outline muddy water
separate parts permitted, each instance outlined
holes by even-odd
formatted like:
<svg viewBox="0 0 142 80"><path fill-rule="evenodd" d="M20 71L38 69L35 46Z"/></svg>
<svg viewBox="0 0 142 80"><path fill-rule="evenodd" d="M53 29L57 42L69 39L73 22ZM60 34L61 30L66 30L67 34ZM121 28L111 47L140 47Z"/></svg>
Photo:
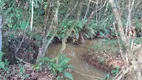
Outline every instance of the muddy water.
<svg viewBox="0 0 142 80"><path fill-rule="evenodd" d="M89 50L86 48L90 46L94 43L93 42L92 40L88 40L84 45L85 45L85 48L83 47L71 44L67 44L66 48L64 52L67 56L68 57L71 59L70 64L74 65L75 67L75 71L73 73L74 80L96 80L95 77L104 78L107 73L104 71L100 70L97 68L95 68L90 65L81 58L81 55L83 52ZM54 44L50 45L50 46L48 50L48 54L54 56L58 54L61 48L61 44ZM91 77L92 76L95 78L91 79Z"/></svg>

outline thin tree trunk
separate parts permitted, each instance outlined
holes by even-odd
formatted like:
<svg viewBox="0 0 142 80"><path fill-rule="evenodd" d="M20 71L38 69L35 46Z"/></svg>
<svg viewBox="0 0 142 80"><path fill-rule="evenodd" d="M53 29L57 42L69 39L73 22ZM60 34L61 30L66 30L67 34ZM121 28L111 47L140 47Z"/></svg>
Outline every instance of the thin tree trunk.
<svg viewBox="0 0 142 80"><path fill-rule="evenodd" d="M79 21L82 11L82 2L80 2L79 5L79 9L77 13L77 16L76 16Z"/></svg>
<svg viewBox="0 0 142 80"><path fill-rule="evenodd" d="M47 30L43 30L45 31L42 43L42 47L40 48L39 49L39 53L38 54L36 63L38 63L38 60L43 57L44 57L47 52L47 49L49 45L55 36L57 32L56 29L58 25L58 15L60 4L60 0L57 0L56 6L53 11L52 9L52 13L51 11L50 13L54 14L54 17L50 17L52 18L52 21L48 31ZM47 29L46 26L47 28L47 21L50 19L48 19L50 15L48 14L46 16L44 28ZM48 41L47 38L52 31L54 32L52 36ZM54 6L53 1L49 2L52 3L50 5L53 9L53 4ZM49 13L49 11L47 12Z"/></svg>
<svg viewBox="0 0 142 80"><path fill-rule="evenodd" d="M115 16L117 24L118 24L118 29L120 33L121 40L125 43L127 44L125 45L129 45L127 42L126 37L123 30L123 27L120 14L119 13L119 12L115 3L114 0L109 0L110 3Z"/></svg>
<svg viewBox="0 0 142 80"><path fill-rule="evenodd" d="M60 0L57 0L56 6L55 9L54 16L51 23L49 31L46 35L45 37L46 41L42 44L44 45L43 48L43 52L42 55L43 53L42 57L44 57L47 51L47 49L52 40L56 34L57 31L54 30L57 28L58 24L58 14L60 6ZM49 34L49 32L53 31L51 30L55 31L53 35L50 39L51 40L47 41L47 38ZM54 10L53 9L53 11L54 11Z"/></svg>
<svg viewBox="0 0 142 80"><path fill-rule="evenodd" d="M2 51L2 16L0 16L0 54Z"/></svg>
<svg viewBox="0 0 142 80"><path fill-rule="evenodd" d="M85 12L84 21L86 19L90 6L91 1L89 0L87 7L86 14Z"/></svg>

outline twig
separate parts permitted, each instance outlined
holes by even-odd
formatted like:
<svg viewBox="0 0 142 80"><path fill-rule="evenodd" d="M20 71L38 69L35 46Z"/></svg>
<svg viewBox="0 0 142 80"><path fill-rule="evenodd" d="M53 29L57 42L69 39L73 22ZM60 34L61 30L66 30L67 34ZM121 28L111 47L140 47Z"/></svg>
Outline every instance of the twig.
<svg viewBox="0 0 142 80"><path fill-rule="evenodd" d="M85 78L85 76L88 77L95 79L104 79L102 78L90 75L85 74L76 70L73 72L75 72L84 76Z"/></svg>
<svg viewBox="0 0 142 80"><path fill-rule="evenodd" d="M102 9L105 5L107 1L108 0L104 0L106 1L104 2L103 6L96 10L93 10L90 15L87 22L84 24L82 29L86 29L86 28L93 17L95 12L97 12Z"/></svg>
<svg viewBox="0 0 142 80"><path fill-rule="evenodd" d="M126 70L122 72L120 76L113 79L114 80L121 80L122 77L127 73L128 73L129 69L130 71L133 66L132 64L131 66L126 69Z"/></svg>
<svg viewBox="0 0 142 80"><path fill-rule="evenodd" d="M17 61L23 62L25 64L29 63L25 61L24 60L17 57L15 58L19 60Z"/></svg>
<svg viewBox="0 0 142 80"><path fill-rule="evenodd" d="M24 31L23 35L22 40L19 45L14 54L14 57L16 55L19 50L21 46L24 41L25 36L24 38L25 34L25 32L27 28L28 24L27 24ZM19 60L17 57L15 58Z"/></svg>
<svg viewBox="0 0 142 80"><path fill-rule="evenodd" d="M19 45L15 52L15 56L19 50L21 46L24 41L24 36L23 36L22 40Z"/></svg>
<svg viewBox="0 0 142 80"><path fill-rule="evenodd" d="M89 7L92 0L89 0L87 7L86 14L85 12L84 21L88 13L90 7Z"/></svg>
<svg viewBox="0 0 142 80"><path fill-rule="evenodd" d="M75 5L72 9L73 10L69 10L71 11L67 14L66 15L66 16L63 21L65 21L74 10L77 6L77 4L80 2L77 1Z"/></svg>
<svg viewBox="0 0 142 80"><path fill-rule="evenodd" d="M120 56L122 57L123 61L125 60L123 56L123 53L122 48L120 44L121 44L120 41L116 28L115 23L116 25L116 20L113 24L113 25L117 39L118 39L118 43L120 51Z"/></svg>
<svg viewBox="0 0 142 80"><path fill-rule="evenodd" d="M113 80L117 79L120 75L122 72L123 74L123 72L122 68L121 70L113 79Z"/></svg>

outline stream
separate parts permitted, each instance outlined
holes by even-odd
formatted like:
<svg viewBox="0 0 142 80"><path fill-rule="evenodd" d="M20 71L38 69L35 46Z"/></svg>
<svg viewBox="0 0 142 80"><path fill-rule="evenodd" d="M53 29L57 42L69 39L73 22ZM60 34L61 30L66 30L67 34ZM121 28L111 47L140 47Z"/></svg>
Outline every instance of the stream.
<svg viewBox="0 0 142 80"><path fill-rule="evenodd" d="M73 74L74 80L97 80L97 78L104 78L107 73L107 72L104 71L90 65L85 61L81 58L81 56L83 52L88 50L87 48L81 47L81 46L68 43L67 45L66 43L66 48L63 53L65 53L67 56L68 57L72 60L70 60L70 64L71 64L75 66L75 69L72 74ZM48 49L48 55L52 56L56 56L59 52L62 46L61 44L51 44ZM94 40L86 40L86 43L84 45L88 47L94 44Z"/></svg>

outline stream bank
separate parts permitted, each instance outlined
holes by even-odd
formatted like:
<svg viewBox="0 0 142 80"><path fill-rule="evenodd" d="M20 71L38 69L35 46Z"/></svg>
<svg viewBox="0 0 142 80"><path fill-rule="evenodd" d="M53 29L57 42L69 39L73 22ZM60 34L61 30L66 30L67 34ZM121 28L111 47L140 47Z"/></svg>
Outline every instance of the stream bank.
<svg viewBox="0 0 142 80"><path fill-rule="evenodd" d="M70 59L70 64L74 65L75 67L75 69L72 74L73 74L74 80L89 80L90 78L95 79L101 78L99 79L105 78L105 77L108 73L107 71L97 68L99 67L95 67L91 65L89 65L91 64L87 62L83 59L82 55L85 54L83 53L89 50L88 48L92 45L93 45L94 40L86 40L86 43L81 46L68 43L65 50L62 52L67 55L67 58L68 56L71 60ZM59 52L62 46L61 44L51 44L48 49L47 55L45 56L53 57L59 54ZM87 46L85 47L83 47L83 45Z"/></svg>
<svg viewBox="0 0 142 80"><path fill-rule="evenodd" d="M75 68L72 74L73 74L74 80L81 80L98 79L104 79L107 74L112 73L110 72L116 68L116 66L117 66L121 68L123 66L123 62L119 56L118 55L118 54L109 55L109 57L107 53L101 53L97 51L101 51L102 50L97 50L90 48L93 46L101 45L97 43L99 43L103 42L107 39L96 39L92 40L85 40L85 43L83 44L78 45L78 44L67 43L66 49L62 52L67 55L67 57L71 59L69 63L75 66ZM35 46L33 42L25 38L25 39L22 45L19 49L20 52L18 52L19 56L18 55L16 55L22 59L26 59L23 61L30 62L31 62L30 60L31 58L35 58L37 57L32 57L35 55L31 55L31 57L25 57L28 56L30 52L31 53L37 52L38 47ZM53 58L59 54L61 49L62 45L61 43L51 43L49 47L46 56L52 58ZM11 47L11 53L14 50L13 54L14 53L16 49L15 50L14 45L18 46L22 40L20 37L20 39L16 39L16 41L12 40L12 42L9 47ZM29 48L32 49L34 50L29 50ZM108 53L112 54L111 52ZM119 68L118 72L120 70ZM102 49L104 48L99 48ZM114 53L116 52L115 50ZM24 55L19 55L22 54ZM36 54L35 56L37 56ZM20 41L17 41L18 40ZM113 48L114 50L114 47ZM31 52L32 51L34 52ZM24 53L26 54L23 54Z"/></svg>

